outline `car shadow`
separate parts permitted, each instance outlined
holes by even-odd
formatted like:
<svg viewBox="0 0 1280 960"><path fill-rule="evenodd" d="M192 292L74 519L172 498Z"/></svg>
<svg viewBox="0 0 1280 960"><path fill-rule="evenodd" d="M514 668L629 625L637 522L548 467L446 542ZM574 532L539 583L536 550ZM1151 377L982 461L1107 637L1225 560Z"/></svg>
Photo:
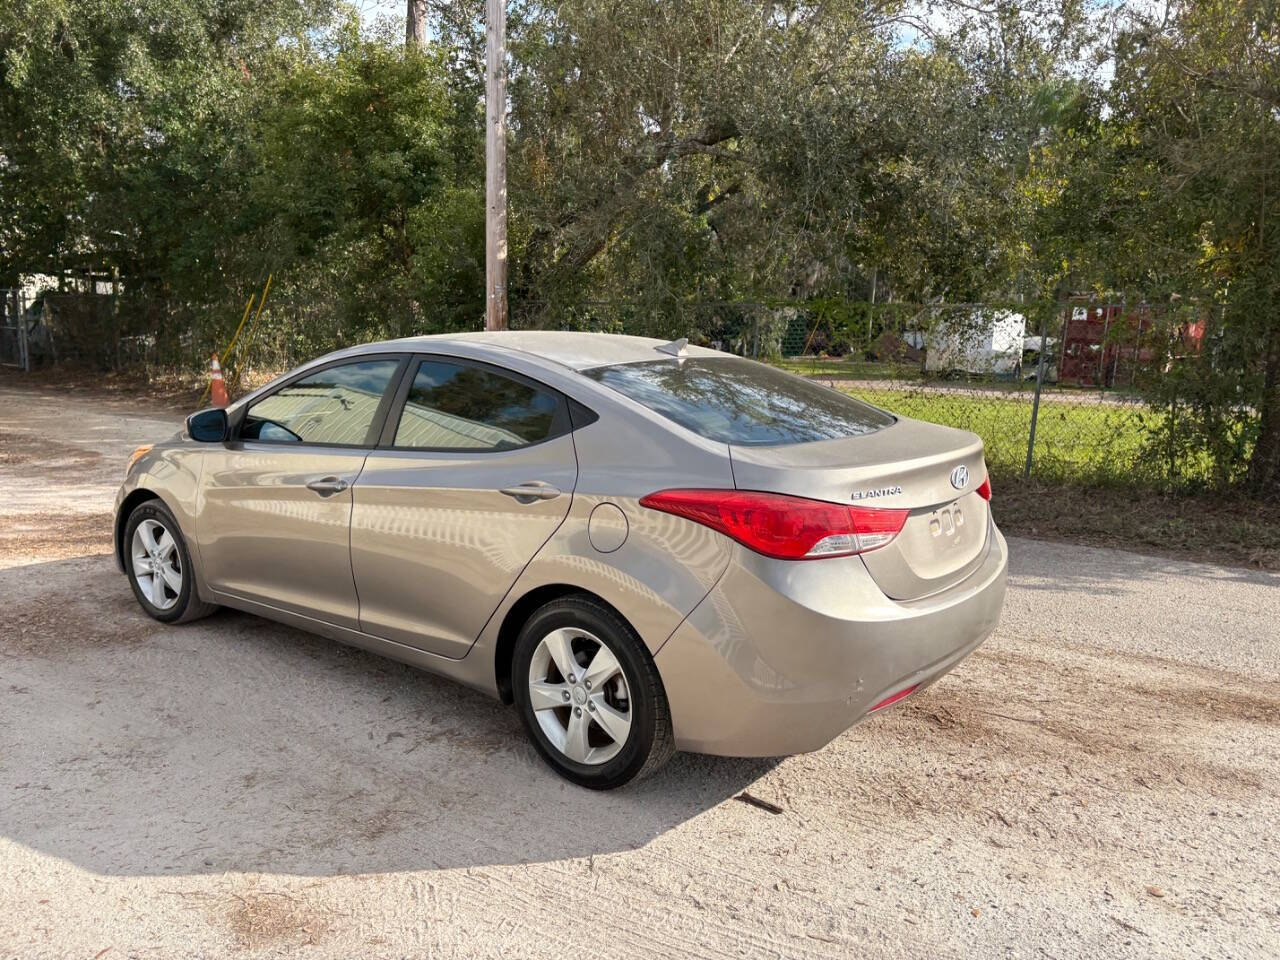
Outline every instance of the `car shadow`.
<svg viewBox="0 0 1280 960"><path fill-rule="evenodd" d="M255 617L226 611L194 624L167 628L143 616L109 556L95 555L0 569L0 593L9 625L0 642L0 835L103 875L151 875L257 871L319 876L556 860L637 848L752 785L778 762L678 755L662 772L618 791L598 794L566 783L547 769L530 746L512 709L458 684Z"/></svg>

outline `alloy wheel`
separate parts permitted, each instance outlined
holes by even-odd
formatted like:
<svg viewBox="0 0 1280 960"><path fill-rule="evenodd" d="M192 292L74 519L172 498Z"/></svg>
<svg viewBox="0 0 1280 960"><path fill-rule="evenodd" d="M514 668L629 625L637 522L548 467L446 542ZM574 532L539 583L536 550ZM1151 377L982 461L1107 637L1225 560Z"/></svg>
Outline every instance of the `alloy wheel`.
<svg viewBox="0 0 1280 960"><path fill-rule="evenodd" d="M147 518L141 521L135 529L131 544L132 570L134 579L143 596L158 610L168 610L176 604L181 594L183 579L180 551L172 534L159 521Z"/></svg>
<svg viewBox="0 0 1280 960"><path fill-rule="evenodd" d="M537 722L549 741L568 759L579 764L594 765L606 763L619 753L627 741L632 725L631 693L624 673L615 655L603 641L587 631L571 628L560 628L550 632L539 642L530 662L528 681L529 700Z"/></svg>

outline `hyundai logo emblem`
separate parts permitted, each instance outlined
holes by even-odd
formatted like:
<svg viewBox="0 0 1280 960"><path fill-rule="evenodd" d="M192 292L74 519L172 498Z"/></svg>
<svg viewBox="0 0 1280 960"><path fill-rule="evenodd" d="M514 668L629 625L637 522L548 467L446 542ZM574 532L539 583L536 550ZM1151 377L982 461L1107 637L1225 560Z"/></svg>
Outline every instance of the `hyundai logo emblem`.
<svg viewBox="0 0 1280 960"><path fill-rule="evenodd" d="M952 486L957 489L964 489L968 482L968 473L967 466L962 464L954 468L950 476L950 481Z"/></svg>

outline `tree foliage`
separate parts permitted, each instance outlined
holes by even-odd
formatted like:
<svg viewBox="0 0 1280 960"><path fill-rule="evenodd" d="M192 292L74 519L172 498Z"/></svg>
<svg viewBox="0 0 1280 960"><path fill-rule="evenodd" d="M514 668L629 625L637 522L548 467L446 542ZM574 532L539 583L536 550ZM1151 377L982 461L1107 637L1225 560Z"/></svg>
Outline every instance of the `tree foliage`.
<svg viewBox="0 0 1280 960"><path fill-rule="evenodd" d="M1185 429L1180 441L1210 453L1226 481L1244 472L1254 492L1280 496L1280 246L1276 226L1280 216L1280 32L1275 4L1246 0L1210 0L1171 6L1161 20L1137 18L1118 41L1110 137L1129 188L1112 203L1135 211L1118 231L1139 255L1111 267L1116 282L1174 297L1181 319L1206 323L1209 348L1184 358L1152 386L1155 397L1169 405L1184 404L1185 415L1170 422Z"/></svg>
<svg viewBox="0 0 1280 960"><path fill-rule="evenodd" d="M875 271L881 287L906 298L1009 296L1019 291L1025 202L1017 190L1029 151L1074 83L1054 49L1082 31L1077 14L1052 5L1031 10L1005 6L986 32L961 30L927 43L903 42L909 8L899 3L760 4L723 0L693 4L574 0L521 6L515 29L512 99L518 215L528 224L520 277L532 299L555 301L581 294L639 300L691 297L807 297L817 294L866 295Z"/></svg>
<svg viewBox="0 0 1280 960"><path fill-rule="evenodd" d="M338 339L466 324L482 297L482 230L474 101L458 100L441 49L405 49L361 36L353 12L309 0L140 0L32 0L0 12L0 285L13 284L21 274L119 276L130 293L168 301L177 320L217 343L239 317L238 305L274 273L278 299L305 306L306 323L286 331L297 351L330 345Z"/></svg>
<svg viewBox="0 0 1280 960"><path fill-rule="evenodd" d="M792 0L509 0L511 308L519 324L589 323L631 330L732 338L749 304L806 304L837 313L847 301L1049 301L1082 291L1160 304L1169 326L1165 370L1147 386L1169 428L1156 442L1211 458L1223 486L1241 481L1270 494L1280 485L1280 334L1277 322L1276 166L1280 161L1280 59L1274 5L1253 0L1212 0L1133 9L1100 0L830 0L814 4ZM33 274L118 276L126 293L164 304L165 342L189 361L230 334L248 294L273 275L273 346L282 360L355 339L474 326L483 312L483 0L411 0L412 25L362 26L352 8L334 0L12 0L0 8L0 286ZM1204 350L1178 350L1180 325L1207 323Z"/></svg>

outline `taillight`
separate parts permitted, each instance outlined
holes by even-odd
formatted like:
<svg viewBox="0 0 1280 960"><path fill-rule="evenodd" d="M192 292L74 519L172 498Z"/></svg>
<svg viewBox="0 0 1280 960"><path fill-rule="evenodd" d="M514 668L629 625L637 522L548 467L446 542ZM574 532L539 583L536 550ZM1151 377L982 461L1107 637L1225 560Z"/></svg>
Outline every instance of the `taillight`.
<svg viewBox="0 0 1280 960"><path fill-rule="evenodd" d="M977 489L976 493L986 501L990 501L992 496L992 490L989 475Z"/></svg>
<svg viewBox="0 0 1280 960"><path fill-rule="evenodd" d="M640 499L642 506L680 516L708 526L767 556L783 559L813 559L852 555L881 547L892 541L902 529L909 513L907 509L882 509L850 506L785 495L748 491L704 489L662 490Z"/></svg>

